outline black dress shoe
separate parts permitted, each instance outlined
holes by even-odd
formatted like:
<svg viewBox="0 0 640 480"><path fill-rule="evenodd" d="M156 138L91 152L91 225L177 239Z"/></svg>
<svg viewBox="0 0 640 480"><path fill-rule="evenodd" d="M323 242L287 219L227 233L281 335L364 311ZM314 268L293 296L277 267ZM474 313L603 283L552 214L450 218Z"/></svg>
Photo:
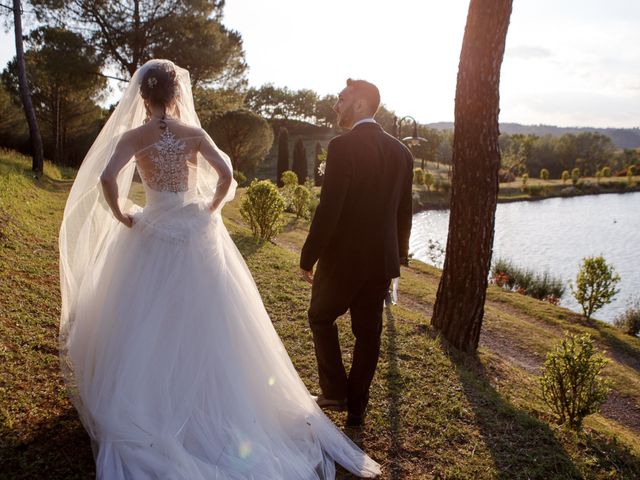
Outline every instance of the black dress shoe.
<svg viewBox="0 0 640 480"><path fill-rule="evenodd" d="M316 396L312 396L320 408L328 410L339 411L345 411L347 408L347 399L339 400L331 399L327 398L322 394Z"/></svg>
<svg viewBox="0 0 640 480"><path fill-rule="evenodd" d="M353 414L349 412L347 416L347 418L345 424L346 427L351 427L360 428L364 427L364 414L360 415Z"/></svg>

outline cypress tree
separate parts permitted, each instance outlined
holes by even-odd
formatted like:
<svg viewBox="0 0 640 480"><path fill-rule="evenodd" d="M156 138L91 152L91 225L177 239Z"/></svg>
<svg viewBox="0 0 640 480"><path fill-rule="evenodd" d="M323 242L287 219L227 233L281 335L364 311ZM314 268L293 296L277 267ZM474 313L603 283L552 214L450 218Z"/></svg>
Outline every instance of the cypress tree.
<svg viewBox="0 0 640 480"><path fill-rule="evenodd" d="M322 148L319 142L316 142L315 148L314 171L314 178L316 186L321 186L323 177L319 174L318 169L321 162Z"/></svg>
<svg viewBox="0 0 640 480"><path fill-rule="evenodd" d="M285 127L281 127L279 132L278 141L278 147L277 170L276 174L277 178L277 185L282 188L283 184L281 177L283 172L289 170L289 138L288 131Z"/></svg>
<svg viewBox="0 0 640 480"><path fill-rule="evenodd" d="M299 184L304 184L305 180L308 175L306 152L304 145L301 138L298 138L294 146L293 161L292 169L297 175Z"/></svg>

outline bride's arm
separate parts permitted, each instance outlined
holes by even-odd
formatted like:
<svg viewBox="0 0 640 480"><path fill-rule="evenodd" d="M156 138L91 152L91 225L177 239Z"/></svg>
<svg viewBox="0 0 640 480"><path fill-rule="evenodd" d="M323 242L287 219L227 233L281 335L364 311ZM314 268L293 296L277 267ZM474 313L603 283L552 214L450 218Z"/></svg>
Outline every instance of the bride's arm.
<svg viewBox="0 0 640 480"><path fill-rule="evenodd" d="M224 154L220 151L212 140L206 135L200 143L199 150L203 156L212 166L216 171L219 177L214 196L210 205L210 210L215 211L227 194L232 183L233 178L233 174L223 156Z"/></svg>
<svg viewBox="0 0 640 480"><path fill-rule="evenodd" d="M117 177L119 173L134 155L135 151L129 136L126 133L118 143L112 156L100 177L100 180L106 200L114 215L117 219L128 227L132 227L132 217L122 214L118 201L118 192Z"/></svg>

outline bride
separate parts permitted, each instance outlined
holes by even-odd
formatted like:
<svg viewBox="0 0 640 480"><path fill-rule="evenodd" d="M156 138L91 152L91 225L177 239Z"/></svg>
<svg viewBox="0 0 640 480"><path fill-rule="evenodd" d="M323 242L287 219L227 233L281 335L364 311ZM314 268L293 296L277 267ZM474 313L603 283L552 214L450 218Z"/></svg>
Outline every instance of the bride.
<svg viewBox="0 0 640 480"><path fill-rule="evenodd" d="M235 194L230 160L201 128L194 108L188 72L165 60L150 60L135 73L121 100L85 158L69 195L60 232L62 310L60 335L62 366L71 396L93 444L98 480L143 479L293 480L334 479L336 461L356 475L375 478L381 467L366 455L322 413L300 379L270 321L248 269L225 228L219 211ZM147 198L144 209L126 200L135 167L139 172Z"/></svg>

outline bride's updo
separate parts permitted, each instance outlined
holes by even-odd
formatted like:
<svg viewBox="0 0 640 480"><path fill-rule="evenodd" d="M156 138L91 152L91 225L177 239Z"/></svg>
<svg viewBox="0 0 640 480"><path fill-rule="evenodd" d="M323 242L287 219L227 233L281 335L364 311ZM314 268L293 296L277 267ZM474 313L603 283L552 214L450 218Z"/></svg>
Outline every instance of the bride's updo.
<svg viewBox="0 0 640 480"><path fill-rule="evenodd" d="M176 78L176 70L168 63L151 66L144 74L140 86L140 93L143 99L150 104L167 107L169 106L176 96L178 88L178 84Z"/></svg>

